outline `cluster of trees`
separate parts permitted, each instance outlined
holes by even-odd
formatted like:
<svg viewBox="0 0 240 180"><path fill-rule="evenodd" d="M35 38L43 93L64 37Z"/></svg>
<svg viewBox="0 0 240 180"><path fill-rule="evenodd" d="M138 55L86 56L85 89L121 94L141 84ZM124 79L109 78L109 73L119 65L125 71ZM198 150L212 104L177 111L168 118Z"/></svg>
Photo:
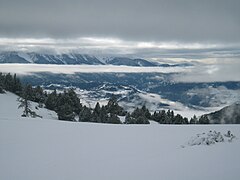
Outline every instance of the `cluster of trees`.
<svg viewBox="0 0 240 180"><path fill-rule="evenodd" d="M188 124L188 119L186 117L182 117L182 116L178 114L176 115L174 115L174 112L169 110L167 112L164 110L160 110L162 111L156 111L152 114L151 119L161 124Z"/></svg>
<svg viewBox="0 0 240 180"><path fill-rule="evenodd" d="M141 107L143 108L139 108L137 107L131 114L128 112L125 118L125 124L150 124L149 119L151 119L151 114L148 109L147 109L145 105L143 106Z"/></svg>
<svg viewBox="0 0 240 180"><path fill-rule="evenodd" d="M207 115L202 115L199 119L194 115L190 120L190 122L188 123L193 124L209 124L210 122L209 117L208 119Z"/></svg>
<svg viewBox="0 0 240 180"><path fill-rule="evenodd" d="M19 77L18 79L15 73L13 76L9 73L8 74L4 74L0 72L0 93L4 93L4 90L12 92L18 95L20 95L20 94L22 90L22 85L19 79Z"/></svg>
<svg viewBox="0 0 240 180"><path fill-rule="evenodd" d="M118 105L117 100L114 96L108 101L108 102L106 106L100 106L100 104L98 102L93 110L90 110L92 109L85 106L82 109L79 115L79 121L82 122L88 122L105 123L120 124L122 123L119 117L117 116L125 116L127 112L120 106Z"/></svg>
<svg viewBox="0 0 240 180"><path fill-rule="evenodd" d="M6 74L4 74L0 73L0 92L4 94L4 90L14 93L20 96L19 101L20 103L19 108L23 108L23 115L21 116L27 117L25 116L39 117L32 109L31 111L31 106L30 101L33 101L38 103L40 108L44 106L45 105L48 109L56 111L60 120L74 120L76 114L79 114L80 112L81 107L80 100L77 96L75 92L71 89L62 93L57 94L56 90L50 94L47 94L40 86L34 87L33 87L29 84L22 84L19 78L17 78L16 74L12 75L10 73Z"/></svg>
<svg viewBox="0 0 240 180"><path fill-rule="evenodd" d="M31 110L29 101L33 101L38 103L40 108L44 106L48 109L52 110L56 112L59 120L74 121L87 122L106 123L121 124L122 122L118 116L125 116L125 121L122 123L129 124L149 124L149 120L155 121L161 124L209 124L209 119L205 116L201 116L199 120L195 115L189 122L188 119L183 117L179 114L175 115L173 111L167 110L155 111L152 115L146 107L147 106L142 106L142 108L136 108L132 113L124 111L124 109L118 104L117 99L113 96L108 102L106 106L101 106L98 102L94 108L87 107L82 105L79 98L73 89L69 89L59 94L55 89L52 93L47 93L39 86L33 88L30 84L26 85L22 84L20 80L16 76L16 74L12 75L10 73L6 74L0 73L0 93L4 93L4 90L12 92L20 96L20 103L19 108L24 108L23 115L24 116L41 117Z"/></svg>
<svg viewBox="0 0 240 180"><path fill-rule="evenodd" d="M62 93L57 93L55 89L52 93L48 94L46 99L45 100L45 104L46 108L51 110L55 111L58 115L59 120L62 120L75 121L75 116L79 114L82 108L82 106L80 102L80 100L77 95L73 89L70 89L66 90Z"/></svg>

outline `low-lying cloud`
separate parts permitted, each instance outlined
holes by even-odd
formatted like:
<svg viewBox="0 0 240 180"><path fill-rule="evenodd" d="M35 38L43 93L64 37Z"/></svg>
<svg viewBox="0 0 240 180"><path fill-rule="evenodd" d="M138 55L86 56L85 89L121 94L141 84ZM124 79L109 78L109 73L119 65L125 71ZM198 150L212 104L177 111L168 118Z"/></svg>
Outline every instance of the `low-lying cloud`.
<svg viewBox="0 0 240 180"><path fill-rule="evenodd" d="M125 66L103 65L61 65L39 64L0 64L0 72L9 73L7 72L14 73L15 73L23 75L32 74L42 72L54 73L59 74L64 74L85 73L156 73L177 73L190 71L191 67L184 67L186 68L178 67L139 67Z"/></svg>
<svg viewBox="0 0 240 180"><path fill-rule="evenodd" d="M181 67L137 67L125 66L103 65L60 65L38 64L0 64L0 72L8 73L8 72L12 73L16 73L20 75L27 75L37 73L42 73L46 72L48 73L63 74L86 73L163 73L168 74L172 77L172 81L177 83L180 82L217 82L236 81L240 81L240 62L234 62L236 63L208 64L196 64L195 66ZM156 80L158 77L156 74ZM159 79L160 82L163 79Z"/></svg>
<svg viewBox="0 0 240 180"><path fill-rule="evenodd" d="M222 60L222 62L221 63L203 64L196 65L195 67L183 73L176 75L173 76L173 79L178 82L216 82L235 81L240 81L240 62L236 60L235 61L227 60Z"/></svg>

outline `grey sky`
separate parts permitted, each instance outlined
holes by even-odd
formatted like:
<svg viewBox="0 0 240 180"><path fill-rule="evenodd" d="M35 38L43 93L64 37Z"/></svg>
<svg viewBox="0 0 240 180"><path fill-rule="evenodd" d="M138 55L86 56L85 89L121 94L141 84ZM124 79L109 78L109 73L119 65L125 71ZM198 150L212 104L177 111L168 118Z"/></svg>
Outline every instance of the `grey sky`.
<svg viewBox="0 0 240 180"><path fill-rule="evenodd" d="M167 41L190 42L213 42L240 43L240 0L0 0L0 37L23 37L40 38L44 37L59 38L63 39L67 38L84 37L112 37L126 40L141 41Z"/></svg>

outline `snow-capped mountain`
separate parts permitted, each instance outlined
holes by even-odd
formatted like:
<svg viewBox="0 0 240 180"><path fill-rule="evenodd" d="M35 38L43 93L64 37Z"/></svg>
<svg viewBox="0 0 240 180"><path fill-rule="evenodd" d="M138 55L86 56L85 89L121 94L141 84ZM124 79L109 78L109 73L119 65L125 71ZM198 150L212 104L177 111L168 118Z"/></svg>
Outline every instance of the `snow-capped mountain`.
<svg viewBox="0 0 240 180"><path fill-rule="evenodd" d="M27 63L46 64L103 64L103 63L93 56L86 55L80 54L60 54L56 55L52 54L45 54L30 52L32 53L14 52L3 52L1 53L0 54L0 63Z"/></svg>
<svg viewBox="0 0 240 180"><path fill-rule="evenodd" d="M0 52L0 64L3 63L25 63L30 64L28 63L39 64L56 64L79 65L105 65L126 66L149 67L154 67L158 66L165 67L175 67L177 66L182 67L191 66L194 64L188 63L181 63L173 64L161 63L156 61L152 61L140 58L132 58L125 56L107 56L95 55L76 53L69 53L53 54L43 53L31 52L13 51L10 51L6 52Z"/></svg>
<svg viewBox="0 0 240 180"><path fill-rule="evenodd" d="M25 63L46 64L79 64L96 65L100 65L109 64L116 65L137 66L158 66L158 64L144 59L135 59L124 57L110 57L100 58L96 56L92 55L74 53L52 54L45 54L33 52L20 52L13 51L9 52L1 52L0 55L0 63Z"/></svg>
<svg viewBox="0 0 240 180"><path fill-rule="evenodd" d="M157 66L157 64L152 62L146 61L148 60L140 59L134 59L122 57L116 57L112 59L111 59L108 61L105 62L108 64L117 65L121 65L136 66L151 66L149 67L153 66Z"/></svg>

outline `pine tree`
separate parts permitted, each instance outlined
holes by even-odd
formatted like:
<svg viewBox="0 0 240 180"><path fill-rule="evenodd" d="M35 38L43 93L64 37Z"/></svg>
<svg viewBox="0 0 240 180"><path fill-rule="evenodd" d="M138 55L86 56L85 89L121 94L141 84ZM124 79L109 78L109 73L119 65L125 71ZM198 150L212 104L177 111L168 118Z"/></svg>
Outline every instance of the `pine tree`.
<svg viewBox="0 0 240 180"><path fill-rule="evenodd" d="M4 93L4 77L2 73L0 71L0 93Z"/></svg>
<svg viewBox="0 0 240 180"><path fill-rule="evenodd" d="M44 94L43 90L40 86L36 86L38 87L34 88L33 92L34 92L33 98L35 102L38 102L39 104L43 104L46 98L45 94Z"/></svg>
<svg viewBox="0 0 240 180"><path fill-rule="evenodd" d="M58 113L57 111L58 118L59 120L74 121L75 121L75 114L74 114L72 109L70 105L68 104L63 104L65 105L60 105L62 106L58 107Z"/></svg>
<svg viewBox="0 0 240 180"><path fill-rule="evenodd" d="M107 111L105 106L102 106L101 109L99 117L100 117L102 123L107 123L108 121L108 117L109 119Z"/></svg>
<svg viewBox="0 0 240 180"><path fill-rule="evenodd" d="M183 118L180 114L177 114L173 119L174 124L185 124Z"/></svg>
<svg viewBox="0 0 240 180"><path fill-rule="evenodd" d="M118 105L120 104L117 103L117 98L114 96L112 96L109 100L107 106L106 104L106 109L108 113L112 113L120 116L124 116L126 113L122 107Z"/></svg>
<svg viewBox="0 0 240 180"><path fill-rule="evenodd" d="M137 107L132 113L131 116L134 118L138 118L138 117L143 115L142 111L140 111L142 110Z"/></svg>
<svg viewBox="0 0 240 180"><path fill-rule="evenodd" d="M188 118L184 117L183 120L183 124L189 124Z"/></svg>
<svg viewBox="0 0 240 180"><path fill-rule="evenodd" d="M92 118L91 117L91 122L94 122L101 123L100 112L101 112L101 108L99 103L98 101L93 111Z"/></svg>
<svg viewBox="0 0 240 180"><path fill-rule="evenodd" d="M68 90L66 94L68 95L66 96L69 96L71 103L71 107L72 105L73 111L77 114L79 114L81 110L82 106L80 102L80 100L74 90L72 88Z"/></svg>
<svg viewBox="0 0 240 180"><path fill-rule="evenodd" d="M30 105L30 103L26 97L25 98L21 98L19 99L20 105L19 104L18 108L23 108L24 109L23 112L22 117L29 117L31 112Z"/></svg>
<svg viewBox="0 0 240 180"><path fill-rule="evenodd" d="M110 117L109 117L107 122L113 124L121 124L121 122L118 116L115 114L110 113Z"/></svg>
<svg viewBox="0 0 240 180"><path fill-rule="evenodd" d="M166 114L166 121L165 119L166 124L173 124L174 122L174 118L173 120L172 114L170 110L168 110Z"/></svg>
<svg viewBox="0 0 240 180"><path fill-rule="evenodd" d="M206 115L202 115L204 116L201 116L199 120L199 124L209 124L210 123L208 117Z"/></svg>
<svg viewBox="0 0 240 180"><path fill-rule="evenodd" d="M22 90L22 86L20 81L17 77L15 73L14 75L13 80L13 93L16 93L17 95L21 95L20 94Z"/></svg>
<svg viewBox="0 0 240 180"><path fill-rule="evenodd" d="M1 82L0 83L0 94L4 93L4 92Z"/></svg>
<svg viewBox="0 0 240 180"><path fill-rule="evenodd" d="M56 111L57 107L57 99L58 99L56 90L55 90L50 94L49 94L46 100L45 104L47 109L54 110Z"/></svg>
<svg viewBox="0 0 240 180"><path fill-rule="evenodd" d="M151 114L148 109L147 109L145 105L143 105L141 110L142 110L143 115L148 119L152 118L151 117Z"/></svg>
<svg viewBox="0 0 240 180"><path fill-rule="evenodd" d="M85 106L84 106L80 112L79 115L79 121L82 122L90 122L92 117L91 110Z"/></svg>
<svg viewBox="0 0 240 180"><path fill-rule="evenodd" d="M30 95L31 96L28 92L29 88L29 86L25 86L22 91L21 97L19 99L20 104L18 108L22 108L24 109L23 112L22 117L30 117L28 116L34 117L32 118L38 117L42 118L42 116L35 114L37 113L31 110L31 105L29 99Z"/></svg>
<svg viewBox="0 0 240 180"><path fill-rule="evenodd" d="M167 111L163 110L159 112L160 114L160 122L158 123L163 124L167 124L168 120L166 119L168 119L166 113L166 112Z"/></svg>
<svg viewBox="0 0 240 180"><path fill-rule="evenodd" d="M190 124L197 124L198 119L197 118L195 114L190 120Z"/></svg>
<svg viewBox="0 0 240 180"><path fill-rule="evenodd" d="M145 117L144 116L140 116L136 118L136 124L150 124L149 120Z"/></svg>
<svg viewBox="0 0 240 180"><path fill-rule="evenodd" d="M12 92L13 92L14 88L14 84L13 86L14 83L12 75L9 73L6 75L5 76L4 82L5 88L5 90Z"/></svg>
<svg viewBox="0 0 240 180"><path fill-rule="evenodd" d="M132 117L131 116L129 112L128 112L125 117L125 122L123 123L128 124L135 124L135 122L134 122Z"/></svg>

